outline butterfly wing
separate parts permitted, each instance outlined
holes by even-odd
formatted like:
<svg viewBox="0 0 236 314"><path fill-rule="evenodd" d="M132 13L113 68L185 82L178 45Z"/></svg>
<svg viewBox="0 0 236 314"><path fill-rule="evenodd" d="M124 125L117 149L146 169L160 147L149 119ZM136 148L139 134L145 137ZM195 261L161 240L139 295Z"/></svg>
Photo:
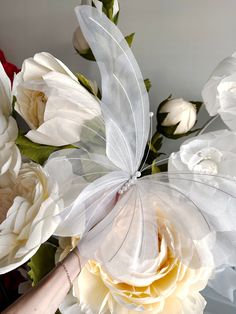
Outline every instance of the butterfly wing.
<svg viewBox="0 0 236 314"><path fill-rule="evenodd" d="M95 251L94 258L102 264L104 270L121 282L124 282L137 285L148 285L157 267L158 246L157 225L157 210L147 202L146 195L142 185L134 185L123 195L120 198L111 212L84 237L79 245L79 249L82 256L90 257ZM95 243L94 239L98 240Z"/></svg>
<svg viewBox="0 0 236 314"><path fill-rule="evenodd" d="M197 201L192 199L191 195L178 189L174 183L170 182L167 172L154 175L147 176L140 179L121 197L114 207L112 212L108 215L87 234L82 240L79 247L82 255L86 256L91 256L90 250L95 253L94 258L100 262L106 272L114 277L119 281L142 286L148 285L157 280L165 264L174 259L178 262L183 263L187 266L194 269L213 264L212 254L205 247L214 243L215 237L211 233L211 227L208 222L204 210ZM93 240L96 239L97 243Z"/></svg>
<svg viewBox="0 0 236 314"><path fill-rule="evenodd" d="M80 236L91 229L93 225L98 223L104 216L108 212L112 209L116 200L117 193L122 186L128 179L128 175L121 171L110 162L110 160L103 155L89 153L81 149L70 149L66 151L64 150L53 154L44 167L49 177L54 182L56 182L60 191L60 196L64 203L64 210L61 215L63 221L54 234L61 236L71 236L75 235Z"/></svg>
<svg viewBox="0 0 236 314"><path fill-rule="evenodd" d="M89 6L80 6L75 9L82 31L92 50L98 64L100 70L102 81L102 99L101 106L106 128L106 153L108 158L120 169L131 174L135 173L139 167L143 156L148 137L150 125L149 114L149 101L143 78L138 65L124 37L119 30L104 14Z"/></svg>

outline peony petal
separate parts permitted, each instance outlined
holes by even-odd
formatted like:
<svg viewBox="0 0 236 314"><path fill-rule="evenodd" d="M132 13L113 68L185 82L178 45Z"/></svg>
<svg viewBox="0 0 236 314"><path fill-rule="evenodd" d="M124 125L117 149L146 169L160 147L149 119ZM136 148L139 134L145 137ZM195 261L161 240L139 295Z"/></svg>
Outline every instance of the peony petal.
<svg viewBox="0 0 236 314"><path fill-rule="evenodd" d="M43 52L35 54L34 59L37 63L52 71L54 71L68 75L73 79L77 81L77 79L75 75L69 70L69 68L58 59L54 57L50 54L46 52Z"/></svg>
<svg viewBox="0 0 236 314"><path fill-rule="evenodd" d="M70 120L58 117L47 121L42 124L37 130L33 130L29 131L26 135L27 138L36 143L48 145L59 146L76 143L80 140L80 135L81 125ZM62 127L63 124L63 129Z"/></svg>

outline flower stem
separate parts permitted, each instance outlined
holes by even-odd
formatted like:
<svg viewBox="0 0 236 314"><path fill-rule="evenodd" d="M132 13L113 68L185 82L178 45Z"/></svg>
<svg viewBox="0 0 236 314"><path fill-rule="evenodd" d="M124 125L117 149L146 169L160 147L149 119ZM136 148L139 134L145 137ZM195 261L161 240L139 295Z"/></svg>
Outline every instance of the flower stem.
<svg viewBox="0 0 236 314"><path fill-rule="evenodd" d="M214 121L217 120L218 116L219 118L219 114L217 114L217 115L210 118L200 130L196 135L197 136L203 134Z"/></svg>

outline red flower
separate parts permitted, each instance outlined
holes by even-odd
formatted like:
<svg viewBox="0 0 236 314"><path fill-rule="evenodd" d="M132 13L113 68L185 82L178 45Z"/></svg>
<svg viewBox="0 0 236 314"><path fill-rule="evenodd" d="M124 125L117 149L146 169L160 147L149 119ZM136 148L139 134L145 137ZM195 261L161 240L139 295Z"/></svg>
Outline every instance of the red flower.
<svg viewBox="0 0 236 314"><path fill-rule="evenodd" d="M14 74L14 73L18 73L20 70L17 66L13 64L8 62L6 59L4 54L2 50L0 50L0 61L2 64L5 71L9 78L10 78L11 82L13 82Z"/></svg>

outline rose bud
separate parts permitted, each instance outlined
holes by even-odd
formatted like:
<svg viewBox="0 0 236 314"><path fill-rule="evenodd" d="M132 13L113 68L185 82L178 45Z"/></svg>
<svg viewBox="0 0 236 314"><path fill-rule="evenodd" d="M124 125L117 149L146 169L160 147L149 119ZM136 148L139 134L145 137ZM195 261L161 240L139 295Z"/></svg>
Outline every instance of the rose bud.
<svg viewBox="0 0 236 314"><path fill-rule="evenodd" d="M195 124L197 119L197 107L195 103L187 101L181 98L176 99L172 99L168 98L168 99L162 102L159 106L157 113L157 120L158 124L157 129L159 132L167 137L173 138L177 138L188 134Z"/></svg>

